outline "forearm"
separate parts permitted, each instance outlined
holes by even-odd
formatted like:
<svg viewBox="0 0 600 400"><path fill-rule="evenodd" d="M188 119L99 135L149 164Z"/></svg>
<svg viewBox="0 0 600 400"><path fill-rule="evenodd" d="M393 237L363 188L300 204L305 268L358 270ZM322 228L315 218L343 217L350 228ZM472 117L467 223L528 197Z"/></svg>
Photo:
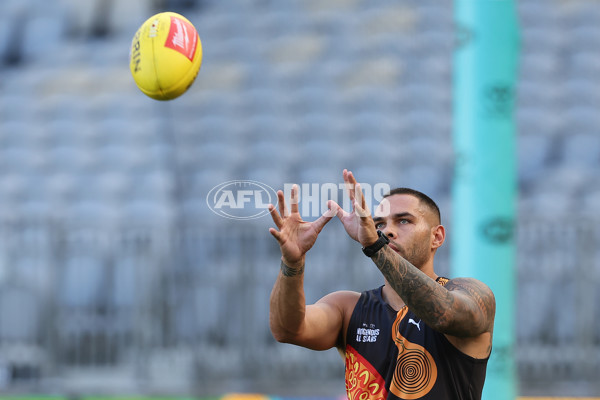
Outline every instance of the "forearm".
<svg viewBox="0 0 600 400"><path fill-rule="evenodd" d="M450 292L391 249L388 245L384 247L374 255L372 259L387 281L408 307L428 325L440 331L450 331L456 315L456 308L455 299Z"/></svg>
<svg viewBox="0 0 600 400"><path fill-rule="evenodd" d="M304 263L299 267L293 268L288 266L282 260L279 274L273 288L270 298L270 325L271 331L275 339L282 342L288 342L301 331L304 321L306 310L303 282Z"/></svg>

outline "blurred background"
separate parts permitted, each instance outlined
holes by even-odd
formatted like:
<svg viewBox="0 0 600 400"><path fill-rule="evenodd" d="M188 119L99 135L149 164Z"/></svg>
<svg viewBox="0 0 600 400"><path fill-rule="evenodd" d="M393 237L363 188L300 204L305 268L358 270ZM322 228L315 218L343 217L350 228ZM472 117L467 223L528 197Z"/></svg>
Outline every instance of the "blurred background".
<svg viewBox="0 0 600 400"><path fill-rule="evenodd" d="M343 361L335 350L319 353L274 342L268 327L268 297L279 268L279 249L268 233L269 217L244 221L229 220L210 212L205 198L210 189L225 181L251 179L279 189L286 183L340 183L342 168L351 168L360 181L413 187L429 194L440 205L445 226L451 227L450 194L453 173L451 81L453 48L459 38L454 32L452 3L429 0L276 0L0 0L0 393L16 394L217 396L233 392L257 392L277 396L344 396ZM600 2L589 0L519 0L522 45L517 102L519 185L517 236L517 364L521 395L600 396L600 217ZM135 31L150 15L165 10L181 12L196 26L203 44L204 62L194 86L178 100L161 103L147 98L135 86L128 67L128 51ZM307 257L306 285L308 302L336 289L365 290L382 283L379 273L360 253L360 247L347 238L338 221L331 222ZM437 273L448 274L448 242L438 253Z"/></svg>

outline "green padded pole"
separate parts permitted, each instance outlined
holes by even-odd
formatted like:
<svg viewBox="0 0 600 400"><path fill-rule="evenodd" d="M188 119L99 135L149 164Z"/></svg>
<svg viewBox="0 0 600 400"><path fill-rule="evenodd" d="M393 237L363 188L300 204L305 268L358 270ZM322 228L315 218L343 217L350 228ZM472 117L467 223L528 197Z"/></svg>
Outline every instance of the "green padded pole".
<svg viewBox="0 0 600 400"><path fill-rule="evenodd" d="M516 177L515 128L513 117L519 43L518 27L514 0L454 0L457 35L457 47L454 54L453 111L454 124L453 133L456 163L452 197L451 271L453 276L474 277L486 283L494 292L496 299L496 314L492 355L489 362L483 396L484 400L507 400L516 398L518 389L514 357L515 277L515 249L514 234L517 187Z"/></svg>

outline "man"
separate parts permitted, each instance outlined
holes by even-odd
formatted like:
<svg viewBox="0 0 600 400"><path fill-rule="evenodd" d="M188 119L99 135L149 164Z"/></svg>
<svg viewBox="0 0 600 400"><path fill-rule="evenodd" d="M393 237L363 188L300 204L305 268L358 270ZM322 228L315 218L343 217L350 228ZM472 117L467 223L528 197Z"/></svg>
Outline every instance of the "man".
<svg viewBox="0 0 600 400"><path fill-rule="evenodd" d="M269 231L279 243L282 255L280 272L272 291L270 303L270 327L276 340L318 350L336 347L346 356L346 388L349 399L481 399L487 361L491 352L495 300L490 288L475 279L464 278L448 279L440 277L434 272L433 261L436 251L444 242L446 229L441 225L438 206L426 195L410 189L393 189L377 208L372 219L359 185L351 172L343 170L344 180L348 187L353 209L350 213L331 200L328 204L329 210L313 223L302 221L298 211L298 188L294 185L291 195L291 213L287 210L282 191L278 191L279 213L273 206L269 206L276 228ZM382 287L362 293L343 291L328 294L312 305L305 305L303 282L305 254L314 244L321 230L336 214L350 237L359 242L383 275L385 283Z"/></svg>

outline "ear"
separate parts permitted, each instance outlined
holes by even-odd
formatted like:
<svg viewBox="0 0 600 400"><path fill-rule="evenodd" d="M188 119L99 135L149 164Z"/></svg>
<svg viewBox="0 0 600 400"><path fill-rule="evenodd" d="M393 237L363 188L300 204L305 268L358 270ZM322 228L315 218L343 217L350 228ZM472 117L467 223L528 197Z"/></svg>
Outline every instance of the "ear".
<svg viewBox="0 0 600 400"><path fill-rule="evenodd" d="M443 225L438 225L434 227L433 227L431 231L432 237L432 249L436 249L438 248L444 243L445 239L445 229Z"/></svg>

